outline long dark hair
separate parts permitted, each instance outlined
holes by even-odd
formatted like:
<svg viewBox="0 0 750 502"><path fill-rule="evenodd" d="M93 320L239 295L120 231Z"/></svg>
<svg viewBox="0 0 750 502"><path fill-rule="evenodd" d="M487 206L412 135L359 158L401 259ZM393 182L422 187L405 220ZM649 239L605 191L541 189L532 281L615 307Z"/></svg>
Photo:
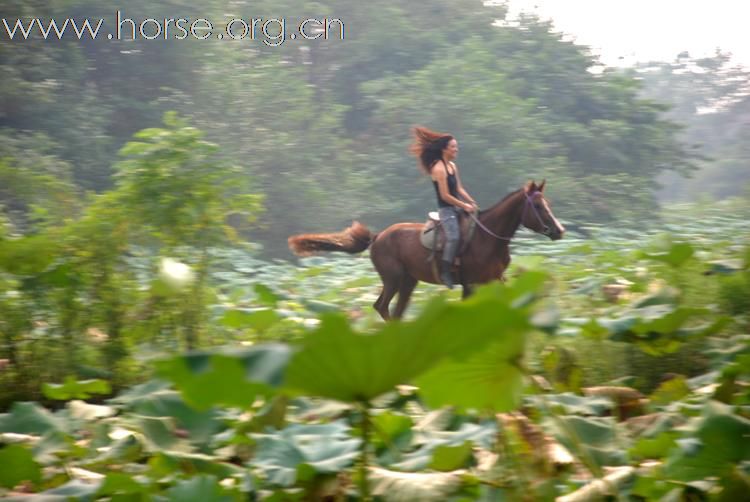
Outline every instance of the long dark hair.
<svg viewBox="0 0 750 502"><path fill-rule="evenodd" d="M450 141L454 139L452 135L436 132L422 126L416 126L411 129L415 140L410 147L410 152L418 158L418 165L426 174L430 174L433 167L436 162L443 159L443 151L447 146Z"/></svg>

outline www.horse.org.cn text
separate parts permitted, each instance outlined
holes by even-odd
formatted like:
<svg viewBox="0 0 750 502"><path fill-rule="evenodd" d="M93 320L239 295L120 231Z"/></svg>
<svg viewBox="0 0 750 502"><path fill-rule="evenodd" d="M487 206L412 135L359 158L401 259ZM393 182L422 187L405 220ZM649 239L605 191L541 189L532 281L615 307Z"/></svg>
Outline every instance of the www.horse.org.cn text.
<svg viewBox="0 0 750 502"><path fill-rule="evenodd" d="M169 18L158 19L148 18L140 20L125 16L119 9L113 17L113 21L110 25L105 18L75 18L55 19L29 18L2 18L2 30L0 36L19 41L32 39L57 40L159 40L212 39L236 41L256 41L271 47L277 47L290 40L310 41L321 40L345 40L345 27L343 21L337 18L303 18L292 20L284 17L268 18L234 18L225 23L216 25L207 19ZM107 26L112 28L108 33Z"/></svg>

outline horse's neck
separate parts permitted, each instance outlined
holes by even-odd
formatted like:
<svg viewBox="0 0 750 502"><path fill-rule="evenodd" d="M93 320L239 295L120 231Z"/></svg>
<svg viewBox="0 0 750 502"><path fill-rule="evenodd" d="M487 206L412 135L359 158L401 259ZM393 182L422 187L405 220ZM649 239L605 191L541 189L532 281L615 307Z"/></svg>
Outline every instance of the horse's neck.
<svg viewBox="0 0 750 502"><path fill-rule="evenodd" d="M513 238L521 223L522 213L524 201L524 194L522 190L509 196L486 211L479 220L497 235L504 239L499 241L501 245L507 245L509 239Z"/></svg>

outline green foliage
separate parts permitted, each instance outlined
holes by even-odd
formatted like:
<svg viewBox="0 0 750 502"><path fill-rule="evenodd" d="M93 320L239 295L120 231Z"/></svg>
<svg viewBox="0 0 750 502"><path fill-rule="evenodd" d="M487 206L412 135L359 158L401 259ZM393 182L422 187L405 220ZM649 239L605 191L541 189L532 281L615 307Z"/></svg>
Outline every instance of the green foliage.
<svg viewBox="0 0 750 502"><path fill-rule="evenodd" d="M663 262L675 268L679 268L689 259L694 255L694 248L688 243L674 243L667 252L656 254L643 253L641 257L653 260Z"/></svg>
<svg viewBox="0 0 750 502"><path fill-rule="evenodd" d="M192 501L196 502L210 500L220 502L228 502L237 499L228 494L220 487L216 478L212 476L205 475L194 477L188 480L184 480L179 482L167 492L167 500L175 502Z"/></svg>
<svg viewBox="0 0 750 502"><path fill-rule="evenodd" d="M11 489L23 481L29 481L35 484L41 482L41 468L33 459L32 452L21 446L15 445L11 445L0 448L0 465L4 466L0 472L0 486Z"/></svg>
<svg viewBox="0 0 750 502"><path fill-rule="evenodd" d="M218 155L215 165L223 165L223 154L201 143L200 134L174 116L163 129L143 131L132 144L118 189L88 198L79 216L59 227L39 225L34 235L19 236L15 228L0 233L0 393L10 411L0 415L0 447L24 472L11 471L3 486L33 488L45 497L180 498L367 498L367 494L394 500L512 498L524 494L541 500L563 495L577 485L604 475L602 466L628 463L638 467L635 484L620 486L621 494L654 498L707 494L729 501L745 488L747 453L736 437L746 435L750 366L743 308L747 250L737 239L748 227L723 204L695 216L695 208L669 208L661 230L679 236L679 243L646 229L590 228L592 239L537 243L521 233L508 283L487 286L462 303L428 285L415 292L412 318L383 325L370 312L377 281L366 258L304 259L301 267L260 260L253 251L225 248L224 215L201 187L195 201L179 192L180 175ZM130 388L102 406L74 400L54 411L17 399L35 397L69 400L110 392L102 380L88 381L97 370L117 391L154 373L166 379ZM135 207L163 162L172 175L154 179L174 195L178 215L159 215L157 206ZM618 377L651 396L631 405L618 399L577 395ZM550 437L566 447L570 461L548 458ZM201 217L217 216L209 233L200 235ZM181 354L190 340L194 347L225 346ZM511 97L515 85L498 81ZM197 155L180 158L183 146ZM530 380L540 387L528 396ZM232 197L233 185L221 197Z"/></svg>
<svg viewBox="0 0 750 502"><path fill-rule="evenodd" d="M690 171L695 155L680 144L679 127L666 119L666 103L677 98L660 90L664 81L676 84L689 101L679 110L694 110L696 89L682 75L686 63L666 64L655 82L650 72L603 71L588 49L565 39L551 24L527 15L509 23L506 6L469 0L434 0L429 9L393 0L382 0L374 5L328 0L305 4L301 15L299 2L214 0L199 6L180 4L181 16L208 18L217 26L251 7L255 16L289 17L288 30L304 14L341 19L346 26L346 40L297 41L270 48L257 38L245 45L214 39L195 41L108 40L84 44L49 44L37 35L23 42L0 39L3 78L0 95L5 138L44 138L49 147L20 148L11 163L43 155L66 168L55 182L72 179L78 188L101 191L118 184L124 164L116 161L116 152L161 159L163 175L182 165L174 180L146 170L140 173L141 219L163 238L197 238L197 232L219 238L221 227L187 228L183 223L213 212L205 198L216 186L199 180L228 181L214 167L236 165L234 180L253 177L267 204L263 227L252 232L271 251L281 250L289 233L341 225L342 214L365 215L379 227L401 218L421 218L433 197L405 153L410 127L419 122L454 134L461 140L465 183L487 205L531 176L554 179L550 193L568 221L613 221L624 216L648 217L655 206L653 179L664 170ZM183 163L175 150L171 156L146 151L145 145L157 146L160 117L174 109L218 145L208 169L195 171L206 151L198 148ZM46 3L13 1L0 9L7 19L79 15L112 22L117 2L76 0ZM741 73L710 60L696 62L706 73L708 93L734 97ZM61 192L40 181L17 193L40 202L43 219L59 219ZM129 8L141 18L169 19L175 15L166 4L134 0ZM192 190L194 215L173 198L173 189L193 179L204 190ZM741 177L745 150L729 147L721 172ZM254 213L259 199L251 195L242 205ZM683 121L700 119L681 113L675 117ZM236 199L250 193L237 187ZM30 171L29 181L43 171ZM661 102L643 99L645 93ZM742 116L740 105L732 117Z"/></svg>
<svg viewBox="0 0 750 502"><path fill-rule="evenodd" d="M50 238L44 235L33 236L4 240L0 248L0 266L5 271L11 274L20 276L35 275L42 273L50 266L56 255L56 245Z"/></svg>
<svg viewBox="0 0 750 502"><path fill-rule="evenodd" d="M67 425L60 419L54 416L47 410L33 403L23 402L18 402L13 404L9 413L0 414L0 432L7 432L42 435L50 431L64 431Z"/></svg>
<svg viewBox="0 0 750 502"><path fill-rule="evenodd" d="M82 380L78 381L71 376L67 376L63 384L55 384L47 383L43 385L42 392L47 398L57 400L87 399L93 394L108 394L112 391L109 383L103 380L94 379L92 380Z"/></svg>
<svg viewBox="0 0 750 502"><path fill-rule="evenodd" d="M347 41L277 47L220 43L118 42L83 44L0 40L0 334L0 421L0 498L17 488L47 499L178 500L339 500L377 497L387 500L553 499L603 475L602 465L637 466L635 483L619 486L619 497L740 499L747 492L750 359L746 331L750 301L744 200L655 212L655 178L669 170L685 172L701 167L695 186L723 195L738 192L747 175L744 70L731 69L725 56L654 65L649 72L598 71L587 49L566 41L550 24L526 15L515 25L502 21L507 7L466 0L362 4L330 0L304 5L310 14L341 18L347 25ZM290 233L338 228L343 215L363 217L376 228L405 217L421 219L433 196L406 153L409 127L420 123L458 136L465 184L486 205L531 177L547 177L556 210L592 238L585 241L572 232L561 242L539 245L520 232L508 284L490 286L461 304L426 285L414 295L413 318L383 326L370 313L377 280L367 259L305 259L300 267L259 259L256 251L231 249L244 217L257 221L264 200L263 226L252 233L275 257ZM8 1L0 5L0 17L109 16L118 7L113 1ZM578 395L587 387L630 376L630 384L651 396L629 409L618 399ZM177 2L185 16L221 18L251 3L216 0L196 6ZM300 2L262 0L251 4L254 15L299 17ZM172 17L165 5L137 0L128 8L144 17ZM102 405L78 400L112 392L118 396ZM27 400L44 398L63 401L50 410ZM695 115L696 106L715 106L719 112ZM607 228L583 227L585 221L607 221ZM667 180L668 197L680 191L679 184ZM156 373L167 380L136 385ZM656 227L680 240L654 237ZM706 144L699 153L680 142ZM540 388L528 395L529 374Z"/></svg>
<svg viewBox="0 0 750 502"><path fill-rule="evenodd" d="M508 494L528 492L543 497L563 495L570 480L565 470L548 470L542 447L510 424L502 427L469 410L515 410L520 404L520 392L512 389L537 364L523 364L524 340L548 305L537 307L533 301L551 282L548 275L527 271L506 284L484 288L468 301L458 303L439 298L424 304L415 320L359 329L340 314L323 313L321 323L292 345L265 344L243 349L204 351L158 361L158 372L176 383L177 393L164 381L153 381L121 394L104 407L74 401L55 415L31 404L20 404L0 419L3 441L22 441L23 449L33 443L33 464L54 473L62 460L106 475L94 483L43 478L49 496L61 493L97 496L236 499L251 494L273 494L278 498L366 493L343 481L366 458L367 493L389 500L443 500L454 495L470 501L489 489ZM716 491L729 498L744 487L734 467L748 457L741 444L732 438L743 435L748 422L737 406L720 404L694 389L716 381L715 397L733 403L745 398L742 384L748 376L745 339L727 339L708 353L721 370L694 381L675 377L651 395L657 418L642 429L602 415L614 415L619 402L599 397L583 397L570 393L527 396L523 408L546 435L554 437L596 476L605 465L643 463L632 488L620 487L624 494L644 494L647 498L684 490L675 480L701 487L714 482ZM642 324L658 339L685 325L694 313L683 303L691 297L688 283L681 295L656 295L644 291L629 303L606 308L655 313L625 325L633 332ZM244 294L280 314L270 330L287 319L283 309L305 309L292 292L250 287ZM370 411L282 395L302 392L351 401L370 401ZM555 333L569 321L561 318L543 323L546 333ZM411 381L419 386L408 393L388 394L397 384ZM448 403L454 408L429 414L423 404ZM137 477L122 473L122 466L147 466ZM672 275L672 267L653 262L651 272ZM81 383L71 380L57 389L76 394ZM614 336L617 324L602 323L601 337ZM471 322L485 339L466 330L460 337L451 336ZM372 384L356 367L371 364ZM230 309L218 310L215 323L221 327ZM354 278L342 263L343 284L350 284ZM528 483L527 479L551 480L558 487ZM701 322L719 317L709 310L701 310ZM88 438L75 448L70 435ZM456 375L471 375L471 384L462 383ZM408 349L410 358L398 359L400 351ZM647 467L655 460L666 462L660 467ZM197 412L186 401L206 409ZM325 274L302 280L322 280Z"/></svg>
<svg viewBox="0 0 750 502"><path fill-rule="evenodd" d="M472 449L472 443L467 441L461 445L455 446L448 446L442 445L435 448L432 460L428 467L431 469L439 471L453 471L465 466L471 457Z"/></svg>
<svg viewBox="0 0 750 502"><path fill-rule="evenodd" d="M221 321L225 326L236 329L243 328L251 328L260 332L264 331L278 322L280 317L275 310L266 308L258 309L235 309L227 310L224 314Z"/></svg>
<svg viewBox="0 0 750 502"><path fill-rule="evenodd" d="M472 448L489 448L498 432L493 422L485 422L480 424L465 423L457 431L448 431L440 430L423 432L422 443L418 449L404 455L401 461L394 463L392 467L406 471L420 471L428 468L443 471L452 471L467 466L473 459Z"/></svg>
<svg viewBox="0 0 750 502"><path fill-rule="evenodd" d="M665 466L669 478L685 481L715 476L726 477L739 463L750 459L750 444L745 440L750 432L750 420L735 413L732 407L712 401L706 404L700 417L694 418L688 429L694 434L694 438L678 441L680 447L672 450Z"/></svg>
<svg viewBox="0 0 750 502"><path fill-rule="evenodd" d="M76 189L70 177L70 165L55 155L55 144L45 134L13 134L9 131L0 130L0 211L8 216L15 229L21 232L27 232L39 226L61 223L66 218L74 215L78 205L76 199Z"/></svg>
<svg viewBox="0 0 750 502"><path fill-rule="evenodd" d="M564 393L562 394L548 394L544 396L529 396L529 398L536 406L540 406L544 405L551 406L558 410L563 414L571 415L594 416L601 416L612 409L613 405L612 401L606 398L597 396L591 397L583 396L579 396L572 393Z"/></svg>
<svg viewBox="0 0 750 502"><path fill-rule="evenodd" d="M368 401L392 389L395 385L417 379L429 402L455 401L456 395L448 386L462 370L469 374L484 363L471 360L445 363L445 367L436 364L444 359L459 358L494 343L512 348L499 350L491 354L496 371L473 376L484 384L494 386L493 391L510 393L510 402L516 401L517 393L507 392L508 388L517 387L520 376L511 375L509 367L520 359L523 335L530 327L521 310L513 308L513 302L538 290L543 283L544 275L529 276L511 288L502 289L497 285L487 288L461 305L453 305L438 301L426 308L419 320L412 323L392 323L373 334L359 335L351 331L340 317L323 316L320 328L306 338L301 350L293 356L286 377L287 385L305 392L349 402ZM484 408L499 404L483 401L481 388L477 394L465 396L465 400L457 404ZM462 329L469 324L473 328L468 333ZM509 401L500 401L500 406L507 407ZM506 337L513 337L511 344Z"/></svg>
<svg viewBox="0 0 750 502"><path fill-rule="evenodd" d="M157 370L160 375L173 381L189 403L201 409L207 409L213 405L220 404L248 408L258 396L268 395L272 389L281 383L283 372L291 355L288 347L281 345L267 345L250 348L238 353L235 349L225 354L197 353L182 357L178 357L157 363Z"/></svg>
<svg viewBox="0 0 750 502"><path fill-rule="evenodd" d="M253 436L257 443L257 453L252 463L273 485L288 487L294 485L298 481L310 481L316 474L332 474L343 470L350 466L358 454L361 440L349 437L347 425L337 422L333 422L328 424L312 425L293 424L275 433L257 434Z"/></svg>
<svg viewBox="0 0 750 502"><path fill-rule="evenodd" d="M202 140L202 132L190 126L173 112L164 115L164 128L143 129L134 135L135 141L128 142L120 151L120 155L128 158L117 165L118 187L129 212L145 227L168 246L187 245L203 248L223 242L226 238L224 222L231 211L241 211L253 219L259 208L259 198L253 199L246 195L247 178L238 169L225 166L215 161L218 146Z"/></svg>
<svg viewBox="0 0 750 502"><path fill-rule="evenodd" d="M668 455L670 451L674 450L679 445L676 441L678 434L673 432L664 432L653 438L645 437L638 440L628 452L629 456L641 459L663 458Z"/></svg>
<svg viewBox="0 0 750 502"><path fill-rule="evenodd" d="M722 306L729 314L737 316L745 314L750 311L750 246L744 250L744 263L738 268L733 268L725 277L721 279L719 293Z"/></svg>
<svg viewBox="0 0 750 502"><path fill-rule="evenodd" d="M117 496L129 496L133 497L140 496L142 500L147 497L148 492L147 487L136 481L131 477L125 474L117 473L109 473L104 479L97 492L97 496L112 496L113 500Z"/></svg>
<svg viewBox="0 0 750 502"><path fill-rule="evenodd" d="M524 350L524 333L509 329L504 331L504 336L484 349L473 354L463 361L448 361L428 371L415 381L422 390L422 394L427 404L434 407L442 405L454 405L459 407L499 411L510 411L518 407L521 399L524 382L521 362Z"/></svg>
<svg viewBox="0 0 750 502"><path fill-rule="evenodd" d="M685 379L681 377L677 377L669 380L661 384L651 396L651 402L656 405L663 404L667 404L681 399L687 396L690 392L690 390Z"/></svg>
<svg viewBox="0 0 750 502"><path fill-rule="evenodd" d="M559 441L572 451L578 454L587 464L591 463L595 466L612 465L622 465L627 464L628 460L626 453L619 447L617 434L614 419L610 418L597 417L561 416L549 426Z"/></svg>
<svg viewBox="0 0 750 502"><path fill-rule="evenodd" d="M710 197L720 199L731 196L741 196L748 182L747 170L741 167L747 163L748 153L746 146L747 128L742 121L749 102L745 96L744 86L748 75L747 69L736 64L728 53L717 51L714 56L695 58L684 52L673 61L641 63L630 74L636 74L644 81L643 92L647 97L669 104L668 117L685 125L681 137L700 157L698 164L699 169L689 177L670 176L664 179L665 188L660 195L667 200L689 201L704 197Z"/></svg>

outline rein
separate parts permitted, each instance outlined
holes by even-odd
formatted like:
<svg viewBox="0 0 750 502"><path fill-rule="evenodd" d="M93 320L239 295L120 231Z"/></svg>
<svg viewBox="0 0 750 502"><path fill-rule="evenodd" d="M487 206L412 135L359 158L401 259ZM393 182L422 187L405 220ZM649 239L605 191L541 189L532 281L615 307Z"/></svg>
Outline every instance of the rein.
<svg viewBox="0 0 750 502"><path fill-rule="evenodd" d="M477 217L474 212L469 213L469 215L480 228L491 236L497 239L501 240L505 240L509 242L512 240L511 238L498 236L484 225Z"/></svg>
<svg viewBox="0 0 750 502"><path fill-rule="evenodd" d="M532 200L528 193L524 194L526 199L521 217L521 222L528 206L531 208L537 219L543 228L542 235L549 235L550 229L543 221L539 213L534 205ZM513 238L499 236L486 227L478 218L474 212L469 213L469 215L480 228L488 234L496 239L503 240L510 242Z"/></svg>

